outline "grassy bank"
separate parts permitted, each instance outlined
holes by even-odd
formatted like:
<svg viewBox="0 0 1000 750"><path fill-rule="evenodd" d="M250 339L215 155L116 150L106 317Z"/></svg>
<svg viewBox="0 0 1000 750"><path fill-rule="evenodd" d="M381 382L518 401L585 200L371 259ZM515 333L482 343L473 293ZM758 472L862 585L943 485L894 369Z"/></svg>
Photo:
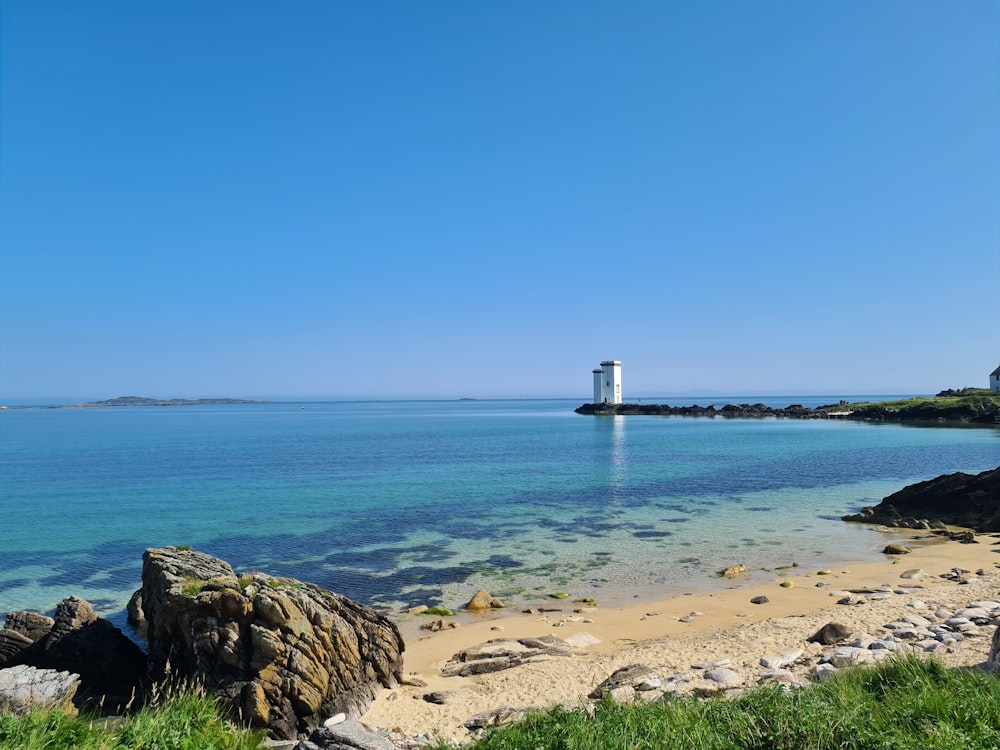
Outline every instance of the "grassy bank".
<svg viewBox="0 0 1000 750"><path fill-rule="evenodd" d="M764 686L732 699L720 698L672 697L633 708L603 701L594 712L557 708L530 716L525 722L492 729L472 745L472 750L639 750L661 748L676 750L980 750L1000 747L1000 677L974 668L946 669L936 661L906 657L873 667L846 670L823 682L800 689L786 690L778 686ZM264 747L263 735L238 728L219 715L211 698L197 690L187 689L162 697L132 716L110 720L84 715L69 719L60 712L36 712L28 716L0 715L0 750L82 749L88 750L259 750ZM441 741L438 750L452 747Z"/></svg>
<svg viewBox="0 0 1000 750"><path fill-rule="evenodd" d="M85 714L70 718L60 711L37 711L25 716L0 714L0 750L258 750L264 747L264 735L239 728L221 716L212 698L197 688L186 688L156 695L149 705L126 717L101 717Z"/></svg>
<svg viewBox="0 0 1000 750"><path fill-rule="evenodd" d="M987 389L967 388L956 391L947 391L932 397L920 397L882 402L865 402L834 406L824 410L831 411L851 410L853 418L874 419L884 419L896 421L935 421L989 423L1000 422L1000 392L993 392Z"/></svg>
<svg viewBox="0 0 1000 750"><path fill-rule="evenodd" d="M860 750L980 750L1000 747L1000 677L974 669L946 669L937 662L910 657L884 663L876 667L846 670L823 682L802 689L786 690L779 687L762 687L733 699L670 698L633 708L605 702L598 705L592 717L584 709L568 710L557 708L543 714L535 714L523 723L493 729L473 745L474 750L588 750L633 750L663 748L674 750L829 750L849 748Z"/></svg>

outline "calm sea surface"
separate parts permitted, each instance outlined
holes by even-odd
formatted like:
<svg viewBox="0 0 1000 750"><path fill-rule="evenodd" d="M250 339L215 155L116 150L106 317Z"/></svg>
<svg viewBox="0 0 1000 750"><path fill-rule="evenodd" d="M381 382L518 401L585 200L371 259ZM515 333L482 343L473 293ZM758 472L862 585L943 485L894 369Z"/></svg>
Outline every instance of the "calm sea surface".
<svg viewBox="0 0 1000 750"><path fill-rule="evenodd" d="M307 580L378 607L441 603L457 607L481 586L495 595L527 600L558 590L601 599L687 590L709 581L716 570L739 561L755 571L793 562L821 568L834 561L876 558L880 534L839 518L912 482L955 471L977 472L1000 465L1000 429L923 427L831 421L745 420L643 416L591 417L573 414L578 400L509 401L284 403L157 408L32 409L0 411L0 612L24 608L48 611L66 595L79 595L116 621L140 579L142 550L150 546L189 545L227 560L239 570L256 569ZM776 405L830 403L838 398L748 399ZM706 399L668 399L670 404L709 403Z"/></svg>

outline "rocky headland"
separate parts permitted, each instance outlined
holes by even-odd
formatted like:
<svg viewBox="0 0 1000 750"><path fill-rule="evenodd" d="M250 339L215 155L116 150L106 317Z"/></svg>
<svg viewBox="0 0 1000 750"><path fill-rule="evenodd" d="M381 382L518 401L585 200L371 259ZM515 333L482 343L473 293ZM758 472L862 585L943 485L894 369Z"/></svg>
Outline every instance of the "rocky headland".
<svg viewBox="0 0 1000 750"><path fill-rule="evenodd" d="M671 406L667 404L626 403L622 404L584 404L575 409L578 414L605 416L628 415L646 415L745 418L846 419L874 422L958 423L990 425L1000 425L1000 395L984 389L944 390L935 396L875 403L865 402L851 403L846 401L814 407L807 407L797 404L781 407L774 407L759 403L732 403L717 407L711 404L707 405Z"/></svg>
<svg viewBox="0 0 1000 750"><path fill-rule="evenodd" d="M922 529L943 528L947 526L958 526L980 533L1000 532L1000 467L973 475L959 472L938 477L908 486L886 497L876 506L863 508L859 513L845 516L843 520L882 525L897 528Z"/></svg>

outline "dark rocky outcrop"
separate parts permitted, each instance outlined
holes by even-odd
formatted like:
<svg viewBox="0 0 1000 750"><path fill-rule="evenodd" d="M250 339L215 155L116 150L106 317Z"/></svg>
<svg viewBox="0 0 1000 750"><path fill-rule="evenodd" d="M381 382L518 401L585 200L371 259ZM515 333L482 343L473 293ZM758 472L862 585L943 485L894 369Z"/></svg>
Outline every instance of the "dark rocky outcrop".
<svg viewBox="0 0 1000 750"><path fill-rule="evenodd" d="M75 673L81 680L77 702L87 702L111 710L129 703L141 689L147 673L146 657L142 650L109 621L98 617L89 603L76 597L69 597L57 605L54 620L31 612L8 613L3 640L8 645L18 634L30 642L3 662L4 667L24 665L46 670Z"/></svg>
<svg viewBox="0 0 1000 750"><path fill-rule="evenodd" d="M714 405L671 406L667 404L639 404L635 403L617 404L584 404L574 410L579 414L605 416L624 415L651 415L740 418L845 419L874 422L910 422L952 424L957 423L991 425L1000 425L1000 399L985 391L975 394L962 393L956 398L943 397L922 398L876 403L849 403L845 401L810 408L795 404L784 407L773 407L763 404L731 403L718 407Z"/></svg>
<svg viewBox="0 0 1000 750"><path fill-rule="evenodd" d="M926 528L939 527L943 524L968 528L983 533L1000 531L1000 467L974 475L955 473L910 485L882 500L877 506L863 508L860 513L844 516L844 520L907 528Z"/></svg>
<svg viewBox="0 0 1000 750"><path fill-rule="evenodd" d="M227 702L233 713L277 738L293 738L318 726L326 717L342 712L355 718L363 714L381 687L394 687L401 677L403 642L397 627L387 618L340 595L292 579L274 578L257 573L238 576L226 562L196 551L171 547L146 550L143 559L142 609L146 619L152 672L157 678L169 674L197 678Z"/></svg>
<svg viewBox="0 0 1000 750"><path fill-rule="evenodd" d="M727 404L718 409L713 405L670 406L666 404L583 404L574 411L580 414L605 416L609 415L652 415L673 416L728 417L751 418L780 417L804 419L829 418L831 414L819 409L812 409L798 405L791 405L781 408L771 407L761 403L755 404Z"/></svg>

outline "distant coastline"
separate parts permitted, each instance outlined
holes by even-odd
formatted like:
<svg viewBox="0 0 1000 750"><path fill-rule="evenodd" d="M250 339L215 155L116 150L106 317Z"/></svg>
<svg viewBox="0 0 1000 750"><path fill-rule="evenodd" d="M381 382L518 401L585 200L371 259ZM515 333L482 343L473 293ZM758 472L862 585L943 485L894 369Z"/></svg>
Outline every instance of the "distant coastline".
<svg viewBox="0 0 1000 750"><path fill-rule="evenodd" d="M134 396L122 396L100 401L67 404L63 407L53 406L47 408L103 408L140 407L163 407L231 404L256 404L269 403L265 401L226 398L180 399L182 398L162 399Z"/></svg>

